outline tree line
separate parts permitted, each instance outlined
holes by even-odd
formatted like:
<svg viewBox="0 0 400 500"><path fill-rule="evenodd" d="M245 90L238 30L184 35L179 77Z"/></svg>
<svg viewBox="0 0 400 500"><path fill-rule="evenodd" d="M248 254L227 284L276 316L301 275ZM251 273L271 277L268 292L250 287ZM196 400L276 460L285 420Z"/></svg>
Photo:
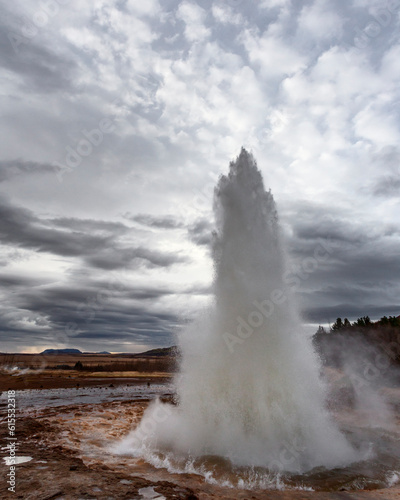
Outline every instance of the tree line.
<svg viewBox="0 0 400 500"><path fill-rule="evenodd" d="M329 332L336 332L342 330L348 330L362 328L372 328L385 327L400 328L400 316L382 316L379 320L375 322L371 321L370 316L364 316L359 318L355 321L351 323L347 318L342 319L341 317L338 317L334 323L330 327ZM324 333L328 333L324 327L319 326L317 333L319 334Z"/></svg>

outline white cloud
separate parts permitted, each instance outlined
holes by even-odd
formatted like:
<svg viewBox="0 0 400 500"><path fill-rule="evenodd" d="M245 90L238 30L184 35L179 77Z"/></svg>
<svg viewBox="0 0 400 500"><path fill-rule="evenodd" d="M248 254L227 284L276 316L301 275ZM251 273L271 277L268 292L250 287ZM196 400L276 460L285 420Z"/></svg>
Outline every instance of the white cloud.
<svg viewBox="0 0 400 500"><path fill-rule="evenodd" d="M153 16L151 17L159 16L162 9L159 0L146 0L145 2L141 2L136 0L128 0L126 4L126 8L132 13L136 15L143 16Z"/></svg>
<svg viewBox="0 0 400 500"><path fill-rule="evenodd" d="M223 4L212 4L212 14L216 21L222 24L243 25L245 21L243 17L238 12L234 12L232 8Z"/></svg>
<svg viewBox="0 0 400 500"><path fill-rule="evenodd" d="M276 36L270 36L267 31L261 38L255 30L246 30L242 38L243 43L247 51L250 60L260 71L263 77L268 79L290 75L306 67L307 56L298 52L291 44Z"/></svg>
<svg viewBox="0 0 400 500"><path fill-rule="evenodd" d="M383 56L382 60L381 69L382 78L386 81L387 84L392 83L394 89L398 87L398 83L400 79L400 43L392 46L387 50Z"/></svg>
<svg viewBox="0 0 400 500"><path fill-rule="evenodd" d="M103 117L110 117L117 127L60 183L48 168L36 174L33 168L7 177L0 189L32 213L121 222L121 213L170 213L190 224L202 214L211 219L213 185L242 145L251 146L289 226L299 224L299 212L290 213L288 207L305 199L319 201L328 214L337 205L343 214L360 219L366 227L378 227L376 219L385 220L398 230L398 200L390 190L390 181L399 177L387 153L399 143L400 49L394 30L397 18L364 48L354 46L354 26L366 27L373 13L368 2L341 2L317 0L300 5L288 0L271 0L260 2L214 2L208 11L193 0L171 3L130 1L102 0L81 4L74 0L26 43L18 56L7 42L0 46L4 63L3 119L0 128L3 144L0 163L16 157L36 165L65 160L67 146L76 148L84 130L96 128ZM183 280L208 284L213 274L207 251L188 242L183 230L162 234L132 227L121 238L124 244L191 255L193 261L177 264L179 270L140 268L130 271L130 278L141 287L149 283L176 291L180 307L174 308L175 295L156 300L151 313L182 310L186 303L192 312L204 300L195 295L189 299L179 292ZM77 256L62 261L56 256L41 253L36 267L44 273L60 262L56 278L65 285L71 276L95 276L93 270L82 267ZM10 258L13 245L1 254L0 267L33 276L32 265ZM30 1L15 7L17 16L33 17L37 3ZM27 321L18 323L28 329L34 327ZM9 317L22 317L17 309Z"/></svg>
<svg viewBox="0 0 400 500"><path fill-rule="evenodd" d="M354 128L357 135L370 141L374 144L379 147L389 146L394 144L398 144L400 139L399 128L399 120L390 109L385 109L389 102L378 102L386 99L382 98L375 103L372 103L357 114L354 118Z"/></svg>
<svg viewBox="0 0 400 500"><path fill-rule="evenodd" d="M268 9L272 9L278 7L286 7L290 6L291 2L291 0L261 0L260 4L260 8Z"/></svg>
<svg viewBox="0 0 400 500"><path fill-rule="evenodd" d="M304 6L298 19L298 27L299 31L304 33L308 36L311 36L314 40L319 39L323 39L335 37L339 37L342 33L343 25L345 20L334 10L334 7L329 0L315 0L313 4Z"/></svg>
<svg viewBox="0 0 400 500"><path fill-rule="evenodd" d="M185 24L185 37L189 42L201 41L209 37L211 32L204 24L206 15L206 11L196 4L188 1L184 1L178 6L177 15Z"/></svg>

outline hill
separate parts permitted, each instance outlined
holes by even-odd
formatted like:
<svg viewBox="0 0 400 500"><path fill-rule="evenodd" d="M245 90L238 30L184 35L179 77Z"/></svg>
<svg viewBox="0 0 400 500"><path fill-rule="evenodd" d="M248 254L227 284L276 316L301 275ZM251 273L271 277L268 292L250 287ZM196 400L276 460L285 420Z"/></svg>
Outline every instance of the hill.
<svg viewBox="0 0 400 500"><path fill-rule="evenodd" d="M72 349L66 348L68 349L47 349L41 352L40 354L49 355L71 354L82 354L82 352L80 350L76 349Z"/></svg>
<svg viewBox="0 0 400 500"><path fill-rule="evenodd" d="M164 357L168 356L173 357L177 356L178 352L177 346L172 346L165 348L157 348L146 351L142 353L125 353L115 354L115 356L119 356L140 357L140 358L147 357ZM48 355L81 354L88 355L92 354L99 355L111 355L111 353L106 351L96 352L83 352L78 349L68 348L63 349L46 349L39 354L44 355Z"/></svg>
<svg viewBox="0 0 400 500"><path fill-rule="evenodd" d="M135 357L157 357L170 356L172 357L177 356L178 352L178 347L176 346L170 346L172 347L162 348L158 348L147 351L146 351L142 353L135 354Z"/></svg>

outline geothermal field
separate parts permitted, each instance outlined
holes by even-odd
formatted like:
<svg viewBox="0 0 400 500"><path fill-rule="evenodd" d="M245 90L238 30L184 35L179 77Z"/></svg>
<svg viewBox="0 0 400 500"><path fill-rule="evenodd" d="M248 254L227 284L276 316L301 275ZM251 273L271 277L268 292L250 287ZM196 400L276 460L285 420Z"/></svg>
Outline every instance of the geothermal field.
<svg viewBox="0 0 400 500"><path fill-rule="evenodd" d="M85 354L1 355L1 406L5 411L15 399L17 440L14 447L10 427L1 426L3 450L11 454L2 461L3 472L15 463L19 498L34 499L116 498L193 499L223 498L236 499L392 499L400 497L400 380L397 318L372 322L365 317L357 326L337 321L329 333L321 327L314 336L304 331L298 304L287 274L288 260L274 197L264 186L262 176L252 155L243 149L214 189L215 230L212 241L214 272L211 302L177 335L177 347L135 355ZM7 485L1 486L0 498L14 498Z"/></svg>
<svg viewBox="0 0 400 500"><path fill-rule="evenodd" d="M0 500L400 500L400 0L0 0Z"/></svg>
<svg viewBox="0 0 400 500"><path fill-rule="evenodd" d="M0 500L218 500L400 500L400 0L0 0Z"/></svg>

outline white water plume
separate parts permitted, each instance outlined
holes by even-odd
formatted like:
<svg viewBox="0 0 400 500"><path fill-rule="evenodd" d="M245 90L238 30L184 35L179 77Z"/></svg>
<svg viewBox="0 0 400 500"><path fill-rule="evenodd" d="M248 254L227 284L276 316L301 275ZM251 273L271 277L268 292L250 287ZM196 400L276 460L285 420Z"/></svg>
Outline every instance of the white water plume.
<svg viewBox="0 0 400 500"><path fill-rule="evenodd" d="M357 454L338 429L325 408L325 388L319 376L320 366L309 339L303 331L294 298L285 278L287 269L285 251L282 245L275 203L271 193L265 191L261 174L252 155L243 149L238 158L230 164L229 174L221 178L215 190L214 207L217 231L214 239L213 254L215 271L213 305L196 320L180 337L181 369L177 381L178 406L155 403L150 405L137 429L117 447L119 452L140 455L151 461L151 456L173 456L188 463L205 456L223 457L235 466L264 467L273 471L306 471L316 466L335 467L357 460Z"/></svg>

